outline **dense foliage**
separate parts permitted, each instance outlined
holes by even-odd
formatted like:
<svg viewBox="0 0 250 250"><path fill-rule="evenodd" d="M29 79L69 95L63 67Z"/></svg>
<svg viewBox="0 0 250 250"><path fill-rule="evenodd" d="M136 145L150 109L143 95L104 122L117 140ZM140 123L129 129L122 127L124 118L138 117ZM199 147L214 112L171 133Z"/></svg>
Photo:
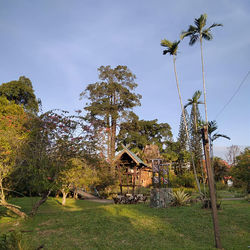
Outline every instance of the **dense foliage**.
<svg viewBox="0 0 250 250"><path fill-rule="evenodd" d="M239 186L245 188L245 189L249 194L250 192L250 149L248 146L240 155L236 157L236 163L231 169L231 174L233 178L234 184L235 186Z"/></svg>
<svg viewBox="0 0 250 250"><path fill-rule="evenodd" d="M136 76L125 66L120 65L112 69L110 66L102 66L98 69L100 81L92 84L88 85L84 92L81 93L81 96L86 98L90 102L86 104L85 110L87 111L86 119L90 124L94 125L97 130L105 129L107 134L107 156L110 163L114 159L116 148L116 141L117 129L120 121L128 116L133 107L140 105L141 95L137 94L133 92L137 85L135 81Z"/></svg>

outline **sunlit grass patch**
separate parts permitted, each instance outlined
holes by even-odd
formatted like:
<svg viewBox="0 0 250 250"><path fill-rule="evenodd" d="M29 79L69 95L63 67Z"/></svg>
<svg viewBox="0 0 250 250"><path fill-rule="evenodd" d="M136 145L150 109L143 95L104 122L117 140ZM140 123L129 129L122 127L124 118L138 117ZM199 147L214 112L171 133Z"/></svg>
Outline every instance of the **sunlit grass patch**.
<svg viewBox="0 0 250 250"><path fill-rule="evenodd" d="M60 199L50 198L39 210L35 217L25 220L21 220L16 217L2 216L0 220L0 230L6 231L13 230L20 230L24 232L24 240L28 242L29 246L34 249L42 245L47 249L160 249L214 249L213 227L210 210L200 208L200 204L196 204L188 207L172 207L165 209L154 209L145 204L129 205L125 205L105 204L88 201L68 199L65 207L62 207ZM223 209L219 211L219 220L221 232L222 244L225 249L243 249L250 244L249 240L249 204L245 201L225 201L222 205ZM13 202L23 205L26 211L31 210L31 201L27 198L13 200Z"/></svg>

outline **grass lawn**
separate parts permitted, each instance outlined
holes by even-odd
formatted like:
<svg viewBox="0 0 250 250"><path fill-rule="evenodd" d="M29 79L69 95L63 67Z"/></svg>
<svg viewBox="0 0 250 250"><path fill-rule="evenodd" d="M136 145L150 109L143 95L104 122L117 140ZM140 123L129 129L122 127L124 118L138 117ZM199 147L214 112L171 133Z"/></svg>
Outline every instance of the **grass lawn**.
<svg viewBox="0 0 250 250"><path fill-rule="evenodd" d="M49 198L48 202L41 207L38 213L35 217L25 220L21 220L0 208L0 232L7 232L10 230L18 230L29 231L23 233L23 241L27 249L35 249L44 244L44 249L159 249L214 249L214 243L213 230L210 211L201 209L199 203L188 207L173 207L166 209L153 209L148 206L143 204L133 205L122 205L104 204L87 201L68 199L66 207L61 207L59 199ZM244 201L223 201L222 205L223 209L219 211L219 215L222 244L225 249L247 249L250 244L250 234L249 230L250 214L250 207L248 202ZM24 211L28 213L33 202L35 202L34 198L19 198L11 200L13 203L22 206Z"/></svg>

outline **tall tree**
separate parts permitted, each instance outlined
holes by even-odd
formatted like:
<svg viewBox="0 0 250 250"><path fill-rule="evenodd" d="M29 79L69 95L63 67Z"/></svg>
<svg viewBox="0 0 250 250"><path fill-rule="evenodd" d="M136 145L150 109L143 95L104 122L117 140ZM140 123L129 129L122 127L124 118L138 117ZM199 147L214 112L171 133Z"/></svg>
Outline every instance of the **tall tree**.
<svg viewBox="0 0 250 250"><path fill-rule="evenodd" d="M172 42L166 39L163 39L161 42L161 46L168 48L164 50L163 51L163 55L169 54L173 56L174 73L175 73L176 84L178 92L180 103L181 108L184 121L187 138L189 138L189 134L188 129L187 122L185 118L185 113L182 101L179 85L179 83L176 70L176 66L175 61L176 63L176 57L178 49L178 44L179 46L180 41L176 41ZM193 169L197 185L199 192L201 193L200 185L197 176L196 169L194 163L194 161L192 156L191 154L192 159Z"/></svg>
<svg viewBox="0 0 250 250"><path fill-rule="evenodd" d="M191 105L190 124L189 122L190 132L190 144L191 150L194 156L194 158L195 164L200 173L203 175L202 158L202 151L201 136L199 132L198 131L198 123L201 119L201 118L198 105L204 103L198 100L201 96L201 91L196 91L193 95L191 99L188 99L188 103L183 107L186 108Z"/></svg>
<svg viewBox="0 0 250 250"><path fill-rule="evenodd" d="M86 105L85 109L87 112L86 118L90 123L95 124L96 128L106 128L108 136L107 151L108 151L107 155L110 162L114 159L116 147L116 140L117 128L122 118L127 116L129 112L134 107L140 105L141 95L137 94L133 92L137 85L135 81L136 76L125 66L120 65L112 69L110 66L102 66L98 68L100 81L92 84L89 84L85 90L80 95L81 97L85 97L90 101Z"/></svg>
<svg viewBox="0 0 250 250"><path fill-rule="evenodd" d="M205 79L204 72L204 67L203 50L203 46L202 41L203 37L204 39L209 41L213 39L213 37L211 33L211 29L215 27L222 26L222 24L217 24L215 23L208 27L209 28L205 27L206 25L207 20L207 16L205 13L198 18L196 18L194 22L195 26L191 25L189 27L187 31L183 31L181 34L181 39L183 39L186 37L190 37L189 45L191 45L191 46L195 44L198 39L200 43L201 55L202 72L203 86L204 98L205 112L206 124L208 124L207 112L206 95Z"/></svg>
<svg viewBox="0 0 250 250"><path fill-rule="evenodd" d="M5 185L6 181L10 176L14 170L17 157L20 151L20 149L26 140L29 133L24 125L27 121L27 116L25 112L22 107L14 103L7 100L6 97L0 97L0 206L3 206L24 218L26 214L19 210L20 207L10 204L6 201L5 196Z"/></svg>
<svg viewBox="0 0 250 250"><path fill-rule="evenodd" d="M33 116L33 118L30 122L28 127L31 132L26 144L24 146L22 152L21 159L15 174L17 189L22 192L29 192L32 194L42 194L41 198L33 207L31 213L33 215L37 212L38 208L46 201L51 191L55 191L61 188L58 181L61 171L67 169L69 160L76 157L85 157L85 139L76 118L71 116L65 111L59 112L49 111L39 116Z"/></svg>
<svg viewBox="0 0 250 250"><path fill-rule="evenodd" d="M181 150L185 150L184 151L188 149L188 140L185 128L185 126L183 114L181 114L180 124L179 127L178 138L177 140L180 144ZM184 112L185 114L185 119L187 123L188 125L189 123L189 117L187 112L185 108Z"/></svg>
<svg viewBox="0 0 250 250"><path fill-rule="evenodd" d="M199 101L199 99L201 96L202 92L200 91L196 91L193 95L191 99L188 99L188 103L184 106L185 110L188 106L192 106L192 108L194 116L194 125L195 131L197 134L198 130L198 119L201 117L198 117L199 112L198 105L201 104L205 104L201 101Z"/></svg>
<svg viewBox="0 0 250 250"><path fill-rule="evenodd" d="M183 168L187 163L189 159L190 161L190 154L188 154L188 143L189 139L187 137L183 115L182 113L181 116L180 122L178 135L177 142L174 148L174 151L176 151L178 158L176 162L177 167L181 173L183 172ZM184 109L185 115L185 119L187 123L188 125L189 123L189 116L186 110L187 109Z"/></svg>
<svg viewBox="0 0 250 250"><path fill-rule="evenodd" d="M16 104L23 105L26 111L38 112L38 105L40 104L40 100L37 99L34 93L33 87L31 82L30 79L25 77L26 76L21 76L17 81L13 81L0 85L0 96L5 96L8 100L13 101L15 101Z"/></svg>

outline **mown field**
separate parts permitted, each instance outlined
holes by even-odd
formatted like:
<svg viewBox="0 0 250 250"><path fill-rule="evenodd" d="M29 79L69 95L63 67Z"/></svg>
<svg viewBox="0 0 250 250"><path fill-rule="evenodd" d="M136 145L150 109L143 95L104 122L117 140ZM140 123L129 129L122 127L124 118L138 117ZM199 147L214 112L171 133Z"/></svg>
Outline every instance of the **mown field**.
<svg viewBox="0 0 250 250"><path fill-rule="evenodd" d="M88 201L68 199L65 207L60 206L60 199L49 198L48 202L41 207L38 213L35 217L25 220L21 220L11 214L0 207L0 232L3 233L13 230L23 231L23 238L22 243L26 249L36 249L43 244L44 249L214 249L214 245L213 230L210 210L205 210L200 208L200 204L196 204L186 207L173 207L166 209L152 209L147 204L129 205L124 205L104 204ZM250 233L249 229L250 215L250 207L248 201L223 201L222 204L223 209L219 211L219 215L222 244L225 249L247 249L250 244ZM28 212L35 201L35 198L15 198L12 202L23 207L24 212Z"/></svg>

